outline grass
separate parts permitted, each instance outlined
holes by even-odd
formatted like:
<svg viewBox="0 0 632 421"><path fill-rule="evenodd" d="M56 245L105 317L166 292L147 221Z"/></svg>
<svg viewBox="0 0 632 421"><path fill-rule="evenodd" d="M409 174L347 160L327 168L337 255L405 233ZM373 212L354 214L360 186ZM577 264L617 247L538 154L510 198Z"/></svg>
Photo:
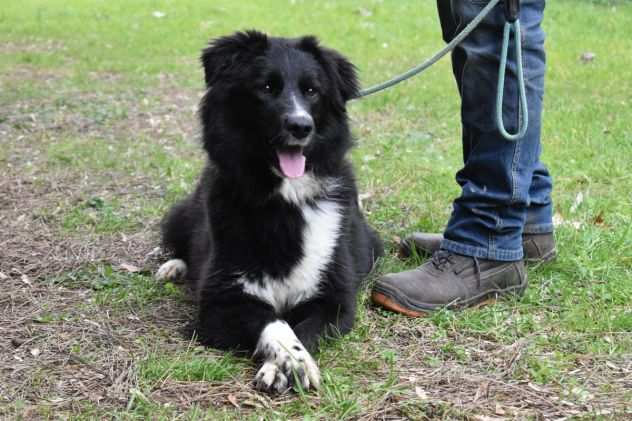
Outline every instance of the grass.
<svg viewBox="0 0 632 421"><path fill-rule="evenodd" d="M239 29L256 28L279 35L317 34L325 44L344 52L358 67L365 87L409 68L443 46L433 2L323 1L316 7L306 1L210 2L147 0L128 2L29 0L5 2L0 12L0 195L0 240L7 256L0 259L8 306L0 307L0 333L16 343L0 352L0 418L137 419L384 419L476 419L483 416L524 418L581 417L623 418L631 413L632 341L632 164L632 68L628 57L632 46L632 5L625 1L549 1L545 17L548 67L543 130L544 159L553 175L559 258L551 265L529 267L530 287L522 300L457 313L442 311L425 320L410 320L370 307L366 294L361 295L356 329L342 340L327 342L318 358L324 378L321 391L274 399L258 394L249 386L255 367L247 359L195 347L182 333L193 309L178 286L155 284L148 271L156 268L157 222L171 203L191 189L203 160L197 157L195 110L203 82L197 58L207 39ZM453 174L461 167L459 102L448 59L423 75L385 93L349 105L358 147L351 153L362 191L372 194L365 204L369 219L387 241L415 230L441 231L449 215L451 202L459 193ZM376 274L414 267L421 259L399 260L390 252ZM585 52L595 53L595 60L585 63L579 58Z"/></svg>

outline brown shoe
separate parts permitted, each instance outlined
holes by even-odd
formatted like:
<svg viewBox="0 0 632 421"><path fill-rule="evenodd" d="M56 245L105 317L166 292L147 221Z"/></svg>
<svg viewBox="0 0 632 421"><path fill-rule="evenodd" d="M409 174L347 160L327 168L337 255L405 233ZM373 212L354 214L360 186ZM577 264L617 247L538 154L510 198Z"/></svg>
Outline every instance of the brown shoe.
<svg viewBox="0 0 632 421"><path fill-rule="evenodd" d="M555 241L553 233L545 233L543 234L523 234L523 242L524 260L528 263L542 263L552 261L556 256L556 250ZM439 250L443 236L437 233L413 233L402 241L399 246L399 255L402 257L409 257L415 252L420 256L432 255L435 251Z"/></svg>
<svg viewBox="0 0 632 421"><path fill-rule="evenodd" d="M556 256L556 248L555 239L553 233L545 233L543 234L523 234L523 246L524 258L527 263L545 263L554 260Z"/></svg>
<svg viewBox="0 0 632 421"><path fill-rule="evenodd" d="M483 305L494 301L497 297L510 295L521 296L527 285L527 276L523 261L507 262L486 260L455 254L442 249L434 253L433 258L416 269L387 275L378 280L373 288L372 295L373 302L390 310L413 317L420 317L444 308L455 309Z"/></svg>

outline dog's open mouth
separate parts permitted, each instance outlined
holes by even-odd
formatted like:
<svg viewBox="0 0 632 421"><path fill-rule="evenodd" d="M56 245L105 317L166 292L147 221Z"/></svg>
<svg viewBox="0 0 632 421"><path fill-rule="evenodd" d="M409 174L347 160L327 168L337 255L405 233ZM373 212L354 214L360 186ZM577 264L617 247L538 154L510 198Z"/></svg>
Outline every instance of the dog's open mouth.
<svg viewBox="0 0 632 421"><path fill-rule="evenodd" d="M277 150L277 154L279 162L280 169L284 176L291 178L296 178L304 176L306 159L303 153L303 149L300 147L286 147L281 150Z"/></svg>

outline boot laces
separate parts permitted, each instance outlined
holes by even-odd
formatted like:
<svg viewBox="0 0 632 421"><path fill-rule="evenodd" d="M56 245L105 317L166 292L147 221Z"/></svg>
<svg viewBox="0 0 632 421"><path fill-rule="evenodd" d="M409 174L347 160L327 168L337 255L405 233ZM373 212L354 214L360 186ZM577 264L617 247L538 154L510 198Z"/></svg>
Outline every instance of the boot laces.
<svg viewBox="0 0 632 421"><path fill-rule="evenodd" d="M445 250L437 250L433 255L431 260L436 269L443 271L447 265L453 263L452 256L454 255L450 252Z"/></svg>
<svg viewBox="0 0 632 421"><path fill-rule="evenodd" d="M446 267L454 262L453 258L454 254L446 250L439 250L434 253L431 260L436 269L443 271ZM476 257L469 257L473 260L474 266L476 279L477 283L477 287L480 288L481 284L481 274L480 263Z"/></svg>

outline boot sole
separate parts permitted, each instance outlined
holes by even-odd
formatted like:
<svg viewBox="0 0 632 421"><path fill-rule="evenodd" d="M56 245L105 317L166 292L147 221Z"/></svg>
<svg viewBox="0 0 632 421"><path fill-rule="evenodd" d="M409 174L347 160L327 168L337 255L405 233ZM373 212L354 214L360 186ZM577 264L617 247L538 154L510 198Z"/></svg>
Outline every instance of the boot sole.
<svg viewBox="0 0 632 421"><path fill-rule="evenodd" d="M413 302L401 294L394 290L380 285L376 285L371 297L373 302L391 311L415 318L422 317L426 317L435 312L445 308L453 310L458 310L470 307L473 308L480 308L495 303L499 297L510 296L521 296L528 284L526 273L524 282L518 285L507 288L487 291L471 298L467 300L445 305L435 305L424 303Z"/></svg>
<svg viewBox="0 0 632 421"><path fill-rule="evenodd" d="M388 310L414 318L426 317L431 313L427 312L416 311L409 309L399 304L395 301L382 293L378 292L373 292L371 297L374 304L379 305Z"/></svg>

